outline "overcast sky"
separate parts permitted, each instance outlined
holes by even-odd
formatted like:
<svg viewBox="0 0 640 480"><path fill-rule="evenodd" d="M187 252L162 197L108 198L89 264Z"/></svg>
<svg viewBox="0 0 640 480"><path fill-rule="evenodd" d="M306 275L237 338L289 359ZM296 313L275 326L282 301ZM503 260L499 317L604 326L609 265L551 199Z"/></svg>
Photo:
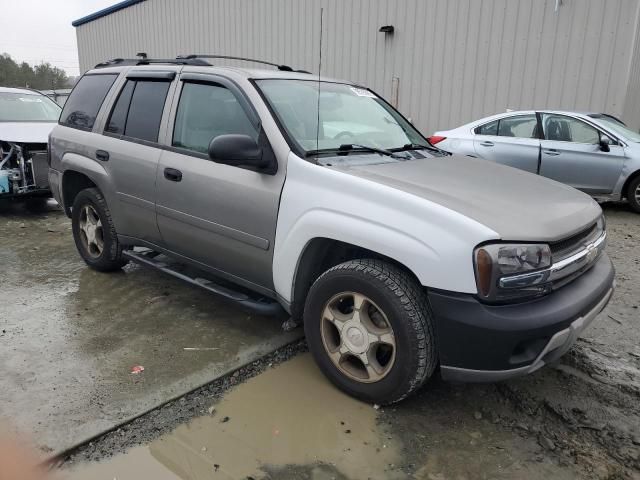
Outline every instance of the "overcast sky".
<svg viewBox="0 0 640 480"><path fill-rule="evenodd" d="M25 61L33 65L44 61L63 69L70 75L79 75L75 28L70 25L72 21L114 4L120 0L0 0L0 53L8 53L18 62Z"/></svg>

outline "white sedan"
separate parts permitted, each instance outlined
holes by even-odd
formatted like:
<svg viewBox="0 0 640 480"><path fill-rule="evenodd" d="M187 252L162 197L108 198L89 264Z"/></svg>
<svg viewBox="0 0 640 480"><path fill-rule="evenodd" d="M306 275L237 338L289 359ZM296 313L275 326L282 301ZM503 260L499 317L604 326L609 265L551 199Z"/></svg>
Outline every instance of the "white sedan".
<svg viewBox="0 0 640 480"><path fill-rule="evenodd" d="M511 166L550 178L572 186L602 200L618 200L626 198L633 209L640 214L640 134L628 128L619 120L609 114L542 110L538 111L513 111L484 118L451 130L435 132L429 139L431 143L448 152L476 157Z"/></svg>

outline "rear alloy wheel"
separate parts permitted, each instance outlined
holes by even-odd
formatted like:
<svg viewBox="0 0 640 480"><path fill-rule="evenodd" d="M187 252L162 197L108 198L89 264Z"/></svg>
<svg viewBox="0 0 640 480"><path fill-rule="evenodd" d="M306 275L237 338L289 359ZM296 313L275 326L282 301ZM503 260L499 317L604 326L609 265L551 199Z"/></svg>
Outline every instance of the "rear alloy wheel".
<svg viewBox="0 0 640 480"><path fill-rule="evenodd" d="M88 188L77 194L72 207L72 230L77 249L84 261L91 267L100 271L113 271L119 269L128 262L122 255L122 249L119 244L109 209L102 193L96 188Z"/></svg>
<svg viewBox="0 0 640 480"><path fill-rule="evenodd" d="M631 207L635 212L640 213L640 175L633 179L630 183L628 187L627 194L627 200Z"/></svg>
<svg viewBox="0 0 640 480"><path fill-rule="evenodd" d="M87 204L82 209L80 213L79 228L80 237L87 252L92 258L99 258L104 249L104 232L101 220L93 206Z"/></svg>
<svg viewBox="0 0 640 480"><path fill-rule="evenodd" d="M433 325L425 292L412 275L387 262L370 259L359 259L346 262L329 269L314 282L307 296L304 313L304 328L310 351L323 373L338 387L352 396L372 403L387 404L401 400L421 386L433 374L437 361L437 355Z"/></svg>

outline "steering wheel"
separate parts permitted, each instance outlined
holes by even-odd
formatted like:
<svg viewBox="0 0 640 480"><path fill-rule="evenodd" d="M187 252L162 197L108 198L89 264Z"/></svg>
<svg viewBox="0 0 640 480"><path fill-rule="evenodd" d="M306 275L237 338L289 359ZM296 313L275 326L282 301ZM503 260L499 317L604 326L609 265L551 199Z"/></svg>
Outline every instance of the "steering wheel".
<svg viewBox="0 0 640 480"><path fill-rule="evenodd" d="M343 131L334 136L334 139L349 138L354 138L355 136L355 134L349 131Z"/></svg>

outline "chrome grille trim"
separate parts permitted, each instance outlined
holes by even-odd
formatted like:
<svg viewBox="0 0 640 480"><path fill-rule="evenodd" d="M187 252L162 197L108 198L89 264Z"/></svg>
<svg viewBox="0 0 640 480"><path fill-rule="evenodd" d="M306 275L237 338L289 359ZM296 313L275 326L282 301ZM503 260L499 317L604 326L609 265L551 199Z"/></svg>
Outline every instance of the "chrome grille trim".
<svg viewBox="0 0 640 480"><path fill-rule="evenodd" d="M599 223L594 223L588 228L568 238L555 242L549 244L554 261L562 260L569 257L585 248L585 245L593 242L599 238L602 233L602 227L597 224Z"/></svg>
<svg viewBox="0 0 640 480"><path fill-rule="evenodd" d="M552 282L556 289L568 282L565 281L573 276L573 278L587 269L594 264L606 247L606 240L607 236L606 231L603 230L600 236L593 242L583 246L579 251L557 262L555 262L548 268L543 270L501 278L499 282L501 288L509 289L514 288L523 288Z"/></svg>

